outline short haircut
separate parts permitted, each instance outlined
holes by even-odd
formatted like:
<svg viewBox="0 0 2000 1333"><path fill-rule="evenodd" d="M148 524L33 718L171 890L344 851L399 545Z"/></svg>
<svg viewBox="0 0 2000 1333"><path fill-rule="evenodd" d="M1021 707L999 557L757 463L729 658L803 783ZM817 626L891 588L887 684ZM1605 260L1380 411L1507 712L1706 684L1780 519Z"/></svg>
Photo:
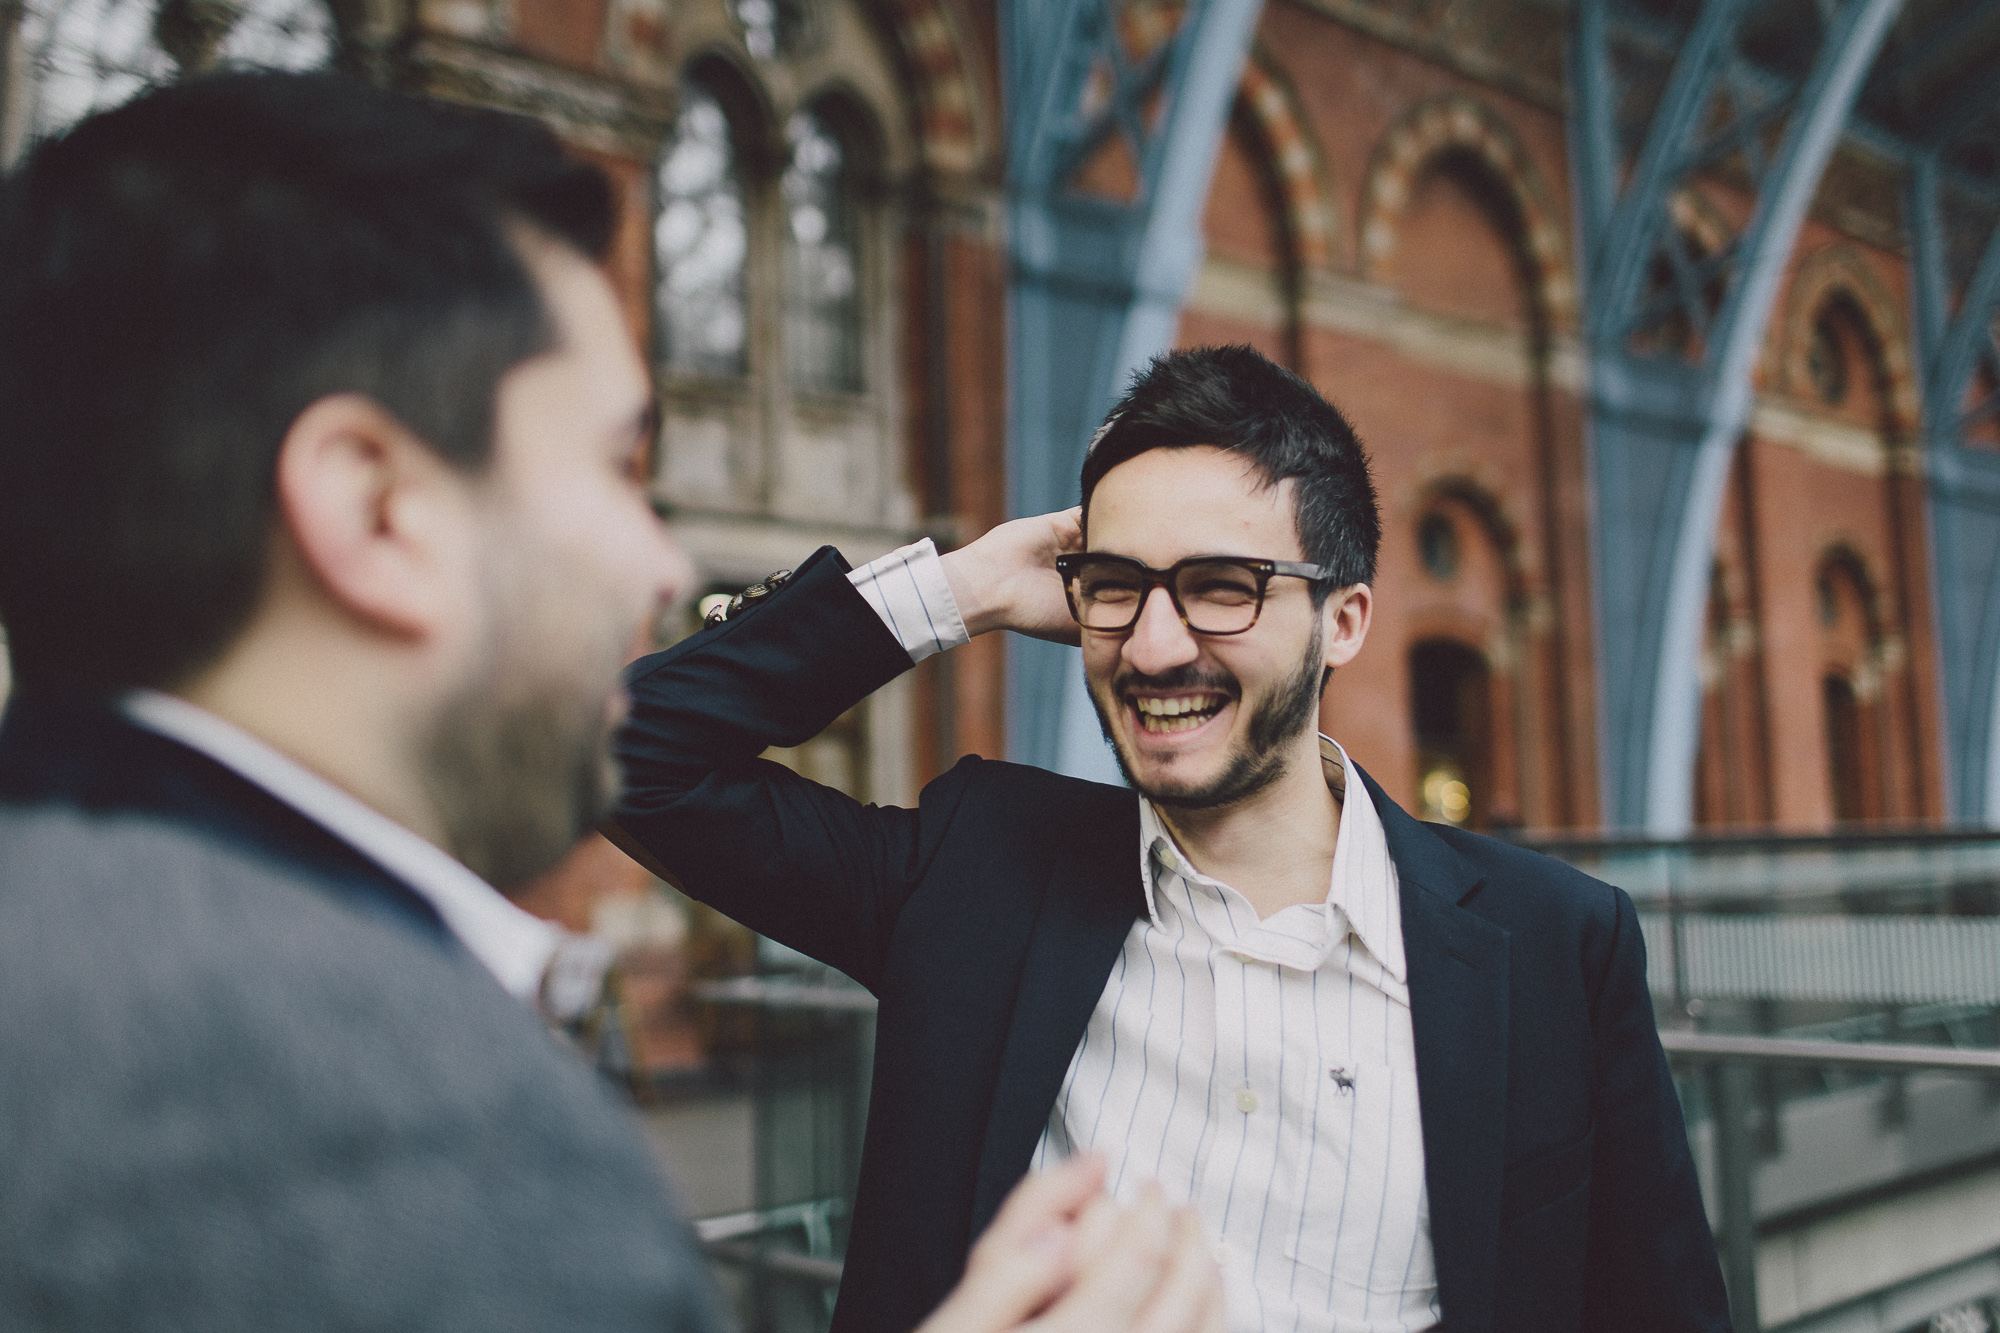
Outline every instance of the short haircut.
<svg viewBox="0 0 2000 1333"><path fill-rule="evenodd" d="M246 624L265 586L276 518L275 462L290 425L316 399L349 392L372 398L457 469L477 474L492 456L496 389L508 369L555 346L555 328L519 246L524 227L601 260L616 217L610 185L600 171L567 155L547 129L529 119L399 96L335 74L224 73L163 87L37 146L0 191L0 604L19 686L31 691L94 694L184 682L221 656Z"/></svg>
<svg viewBox="0 0 2000 1333"><path fill-rule="evenodd" d="M1314 587L1320 601L1335 588L1373 582L1381 523L1366 455L1346 418L1305 380L1244 345L1180 349L1157 357L1137 375L1087 453L1082 469L1082 499L1086 512L1095 487L1113 467L1149 450L1210 445L1242 455L1269 486L1295 481L1295 524L1306 559L1334 571L1331 583Z"/></svg>

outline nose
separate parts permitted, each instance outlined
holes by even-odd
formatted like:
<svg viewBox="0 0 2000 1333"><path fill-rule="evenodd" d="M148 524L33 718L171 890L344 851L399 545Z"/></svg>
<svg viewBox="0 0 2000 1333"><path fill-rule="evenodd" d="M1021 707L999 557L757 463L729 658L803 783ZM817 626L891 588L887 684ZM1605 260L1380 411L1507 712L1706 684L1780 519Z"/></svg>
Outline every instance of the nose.
<svg viewBox="0 0 2000 1333"><path fill-rule="evenodd" d="M1177 613L1165 588L1156 587L1150 591L1124 646L1124 657L1133 670L1145 675L1158 675L1191 662L1199 656L1200 647Z"/></svg>
<svg viewBox="0 0 2000 1333"><path fill-rule="evenodd" d="M662 519L654 519L655 551L652 563L656 599L661 608L671 606L682 600L694 586L698 571L676 538L670 525Z"/></svg>

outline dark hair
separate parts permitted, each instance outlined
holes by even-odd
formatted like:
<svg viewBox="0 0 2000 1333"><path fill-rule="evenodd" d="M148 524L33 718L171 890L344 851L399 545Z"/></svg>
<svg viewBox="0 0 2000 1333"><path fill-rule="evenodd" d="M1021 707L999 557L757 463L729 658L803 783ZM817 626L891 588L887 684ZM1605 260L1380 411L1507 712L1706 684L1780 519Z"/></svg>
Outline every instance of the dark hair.
<svg viewBox="0 0 2000 1333"><path fill-rule="evenodd" d="M1183 349L1158 356L1136 376L1088 451L1082 467L1082 499L1086 510L1097 483L1115 466L1151 449L1210 445L1244 455L1268 485L1295 480L1295 526L1307 560L1335 571L1332 583L1314 588L1319 601L1337 587L1373 582L1381 525L1366 455L1348 421L1305 380L1245 345Z"/></svg>
<svg viewBox="0 0 2000 1333"><path fill-rule="evenodd" d="M18 681L29 690L94 692L180 683L221 654L248 620L265 580L275 511L275 461L288 427L315 399L347 391L372 397L457 468L478 472L491 457L496 387L509 368L553 346L553 326L519 248L519 228L533 228L595 260L606 253L614 215L610 183L531 120L395 95L333 74L221 73L157 90L38 146L0 192L0 600Z"/></svg>

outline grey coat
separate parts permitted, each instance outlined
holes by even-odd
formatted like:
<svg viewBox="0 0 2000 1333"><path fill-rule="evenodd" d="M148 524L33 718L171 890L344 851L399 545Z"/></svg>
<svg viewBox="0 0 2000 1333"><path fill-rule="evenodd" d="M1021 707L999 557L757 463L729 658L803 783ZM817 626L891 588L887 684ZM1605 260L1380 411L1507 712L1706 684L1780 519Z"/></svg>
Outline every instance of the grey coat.
<svg viewBox="0 0 2000 1333"><path fill-rule="evenodd" d="M451 940L371 905L335 865L173 810L24 791L20 744L0 747L0 1329L125 1330L709 1330L722 1324L706 1270L629 1112ZM211 795L228 783L202 770Z"/></svg>

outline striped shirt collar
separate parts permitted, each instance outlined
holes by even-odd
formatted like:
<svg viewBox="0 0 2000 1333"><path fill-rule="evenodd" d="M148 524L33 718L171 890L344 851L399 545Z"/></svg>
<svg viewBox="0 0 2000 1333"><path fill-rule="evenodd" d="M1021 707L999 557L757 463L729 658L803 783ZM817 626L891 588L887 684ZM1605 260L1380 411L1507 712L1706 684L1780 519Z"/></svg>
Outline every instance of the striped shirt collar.
<svg viewBox="0 0 2000 1333"><path fill-rule="evenodd" d="M1339 835L1325 907L1345 918L1348 928L1386 973L1398 983L1407 982L1397 878L1382 823L1357 769L1340 744L1322 733L1319 738L1323 769L1329 786L1341 800ZM1234 894L1234 890L1200 873L1177 846L1168 827L1150 801L1140 801L1142 877L1148 912L1155 929L1165 929L1159 899L1161 873L1165 871L1220 892ZM1315 951L1322 960L1342 936L1330 929L1323 947Z"/></svg>

